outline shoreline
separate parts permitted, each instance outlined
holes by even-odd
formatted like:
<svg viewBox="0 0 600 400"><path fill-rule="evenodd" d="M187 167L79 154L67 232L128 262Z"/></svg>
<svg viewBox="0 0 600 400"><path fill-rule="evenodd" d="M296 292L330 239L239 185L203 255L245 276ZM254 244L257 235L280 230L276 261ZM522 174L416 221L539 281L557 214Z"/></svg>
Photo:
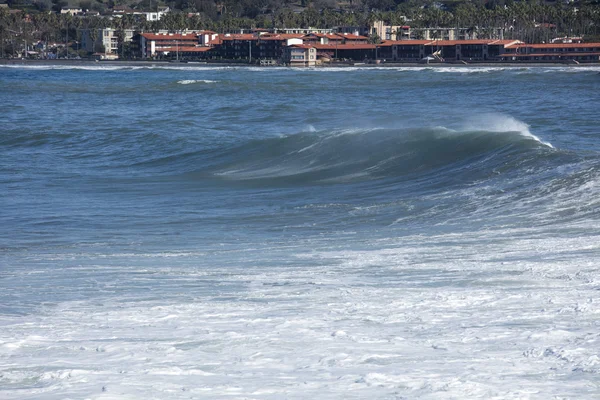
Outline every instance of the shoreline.
<svg viewBox="0 0 600 400"><path fill-rule="evenodd" d="M600 68L600 62L596 63L581 63L577 64L573 63L539 62L538 63L526 62L519 63L513 62L486 62L464 63L443 63L439 62L433 63L389 62L381 63L349 63L345 62L324 64L313 67L291 67L283 65L271 66L264 66L239 62L205 61L175 62L151 60L125 60L121 61L115 60L110 61L80 60L34 60L12 59L0 59L0 65L25 66L29 65L54 66L102 65L107 66L175 66L214 67L242 67L275 68L313 69L325 68L398 68L405 67L412 68L416 67L431 68L442 68L446 67L466 68L489 67L524 68L537 67L571 67L575 68L588 67L596 67Z"/></svg>

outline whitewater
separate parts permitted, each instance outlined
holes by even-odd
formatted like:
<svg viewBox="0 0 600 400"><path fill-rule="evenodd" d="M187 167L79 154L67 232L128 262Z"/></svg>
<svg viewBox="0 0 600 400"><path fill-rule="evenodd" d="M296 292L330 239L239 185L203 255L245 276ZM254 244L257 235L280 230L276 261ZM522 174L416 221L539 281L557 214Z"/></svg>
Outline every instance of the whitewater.
<svg viewBox="0 0 600 400"><path fill-rule="evenodd" d="M75 66L0 66L0 99L4 109L0 130L0 399L597 399L600 392L600 150L597 101L600 81L599 67L364 68L308 69L152 65L148 67L88 64Z"/></svg>

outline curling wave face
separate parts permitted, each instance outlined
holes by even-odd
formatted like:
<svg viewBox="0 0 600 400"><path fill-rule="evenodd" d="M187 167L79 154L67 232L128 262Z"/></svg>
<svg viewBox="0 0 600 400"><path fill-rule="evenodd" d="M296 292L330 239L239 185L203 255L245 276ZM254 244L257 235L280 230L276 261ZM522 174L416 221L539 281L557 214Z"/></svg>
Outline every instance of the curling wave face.
<svg viewBox="0 0 600 400"><path fill-rule="evenodd" d="M372 179L417 177L435 171L445 175L453 172L467 174L475 165L484 164L489 170L504 164L506 156L524 157L533 152L542 157L552 154L552 146L541 141L526 131L497 131L475 130L457 131L441 127L432 128L349 130L333 132L306 132L285 137L255 141L229 151L224 155L226 159L233 160L229 164L218 168L215 175L234 180L258 180L291 183L351 182Z"/></svg>

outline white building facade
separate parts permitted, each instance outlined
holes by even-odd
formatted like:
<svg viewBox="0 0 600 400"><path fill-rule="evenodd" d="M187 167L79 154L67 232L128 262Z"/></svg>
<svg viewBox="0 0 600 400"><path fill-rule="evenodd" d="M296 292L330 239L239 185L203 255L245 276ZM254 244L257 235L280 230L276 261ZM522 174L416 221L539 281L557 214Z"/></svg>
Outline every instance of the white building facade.
<svg viewBox="0 0 600 400"><path fill-rule="evenodd" d="M117 30L110 28L106 28L102 29L100 28L93 31L89 30L82 30L82 38L81 45L86 51L94 53L103 53L107 55L111 55L118 56L119 39ZM124 35L123 42L132 42L134 34L134 29L124 29Z"/></svg>

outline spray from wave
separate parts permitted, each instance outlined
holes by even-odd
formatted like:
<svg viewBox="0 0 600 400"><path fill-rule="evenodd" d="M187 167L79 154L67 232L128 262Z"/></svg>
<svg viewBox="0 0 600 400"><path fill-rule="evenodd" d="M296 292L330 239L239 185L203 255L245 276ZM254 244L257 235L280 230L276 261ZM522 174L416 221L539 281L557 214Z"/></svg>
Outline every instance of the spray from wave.
<svg viewBox="0 0 600 400"><path fill-rule="evenodd" d="M483 128L486 131L498 133L507 132L515 132L526 138L529 138L551 148L555 147L550 143L542 140L538 137L530 132L530 126L522 121L518 120L513 117L500 114L483 114L481 115L475 116L464 122L461 127L461 130L468 131L478 130Z"/></svg>

